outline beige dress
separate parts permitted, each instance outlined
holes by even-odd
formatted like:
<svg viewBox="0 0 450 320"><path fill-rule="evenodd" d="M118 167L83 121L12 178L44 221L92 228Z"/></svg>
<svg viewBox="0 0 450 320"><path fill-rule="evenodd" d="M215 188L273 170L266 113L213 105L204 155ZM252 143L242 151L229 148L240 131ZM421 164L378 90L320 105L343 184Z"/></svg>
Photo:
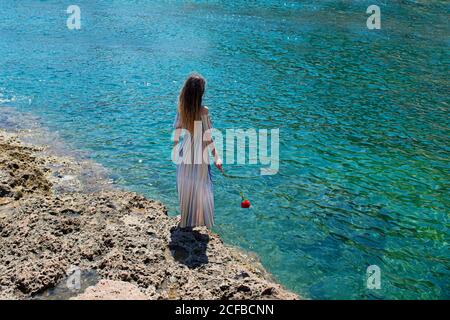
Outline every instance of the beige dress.
<svg viewBox="0 0 450 320"><path fill-rule="evenodd" d="M210 117L206 114L201 116L202 131L202 135L194 135L195 137L190 139L185 137L180 142L179 157L186 159L178 164L177 165L177 177L176 175L178 197L181 215L180 227L191 227L204 226L211 228L214 223L214 205L213 186L211 178L211 169L209 161L194 161L195 156L199 155L199 151L203 156L203 152L207 147L207 143L203 141L203 135L205 131L212 128ZM176 128L182 128L177 114L174 126ZM189 154L189 149L194 151ZM191 161L186 161L191 158Z"/></svg>

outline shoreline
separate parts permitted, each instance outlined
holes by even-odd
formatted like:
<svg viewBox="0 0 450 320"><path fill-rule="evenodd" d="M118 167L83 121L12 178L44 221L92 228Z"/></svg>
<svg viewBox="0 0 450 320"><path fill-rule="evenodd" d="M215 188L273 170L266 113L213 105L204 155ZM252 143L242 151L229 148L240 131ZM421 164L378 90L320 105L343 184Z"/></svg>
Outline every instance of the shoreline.
<svg viewBox="0 0 450 320"><path fill-rule="evenodd" d="M177 228L176 217L169 217L163 204L132 192L124 191L112 186L105 173L95 176L96 164L86 160L79 160L69 156L56 155L48 146L26 142L27 129L10 132L0 128L0 241L0 299L274 299L300 299L297 294L290 292L274 281L257 259L239 249L225 245L219 236L204 228L195 228L191 233ZM66 284L78 273L79 282L75 289Z"/></svg>

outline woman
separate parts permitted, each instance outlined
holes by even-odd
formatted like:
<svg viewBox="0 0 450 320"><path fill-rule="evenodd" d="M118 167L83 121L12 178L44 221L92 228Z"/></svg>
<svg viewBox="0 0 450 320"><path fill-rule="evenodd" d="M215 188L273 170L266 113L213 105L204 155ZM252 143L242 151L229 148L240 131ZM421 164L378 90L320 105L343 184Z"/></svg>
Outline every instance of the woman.
<svg viewBox="0 0 450 320"><path fill-rule="evenodd" d="M214 203L213 190L209 160L207 149L209 149L214 157L215 166L222 171L222 161L216 151L211 135L212 126L207 107L202 105L202 101L205 90L205 80L200 75L192 74L186 80L180 93L176 120L174 124L175 129L174 146L174 152L179 148L177 163L177 186L181 215L179 226L182 228L191 227L204 226L211 228L214 223ZM181 131L185 132L183 141L180 143Z"/></svg>

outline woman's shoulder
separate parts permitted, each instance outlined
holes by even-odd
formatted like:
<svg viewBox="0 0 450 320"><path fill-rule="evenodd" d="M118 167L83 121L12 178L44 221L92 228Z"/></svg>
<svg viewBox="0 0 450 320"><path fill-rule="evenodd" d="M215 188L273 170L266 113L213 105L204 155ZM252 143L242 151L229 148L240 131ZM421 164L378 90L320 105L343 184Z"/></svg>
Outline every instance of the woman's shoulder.
<svg viewBox="0 0 450 320"><path fill-rule="evenodd" d="M203 115L208 115L209 111L208 107L206 106L202 106L200 109L200 114Z"/></svg>

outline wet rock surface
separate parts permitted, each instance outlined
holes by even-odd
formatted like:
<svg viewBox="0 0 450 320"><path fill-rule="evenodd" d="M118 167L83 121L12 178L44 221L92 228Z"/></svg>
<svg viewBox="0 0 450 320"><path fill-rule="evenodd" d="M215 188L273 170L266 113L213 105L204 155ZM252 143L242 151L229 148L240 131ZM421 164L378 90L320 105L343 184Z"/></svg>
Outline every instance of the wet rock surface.
<svg viewBox="0 0 450 320"><path fill-rule="evenodd" d="M0 299L23 299L52 297L43 293L49 290L60 293L68 279L69 271L75 267L81 270L78 281L82 284L93 279L84 279L86 272L95 272L98 283L71 289L71 294L61 294L52 298L99 299L293 299L299 298L274 283L256 260L236 249L224 245L219 236L204 228L185 230L178 229L176 218L169 217L163 204L134 193L110 189L93 192L82 192L79 186L67 189L63 187L68 181L81 181L79 166L70 160L41 154L42 148L23 144L16 135L0 131ZM70 179L58 172L70 170Z"/></svg>

